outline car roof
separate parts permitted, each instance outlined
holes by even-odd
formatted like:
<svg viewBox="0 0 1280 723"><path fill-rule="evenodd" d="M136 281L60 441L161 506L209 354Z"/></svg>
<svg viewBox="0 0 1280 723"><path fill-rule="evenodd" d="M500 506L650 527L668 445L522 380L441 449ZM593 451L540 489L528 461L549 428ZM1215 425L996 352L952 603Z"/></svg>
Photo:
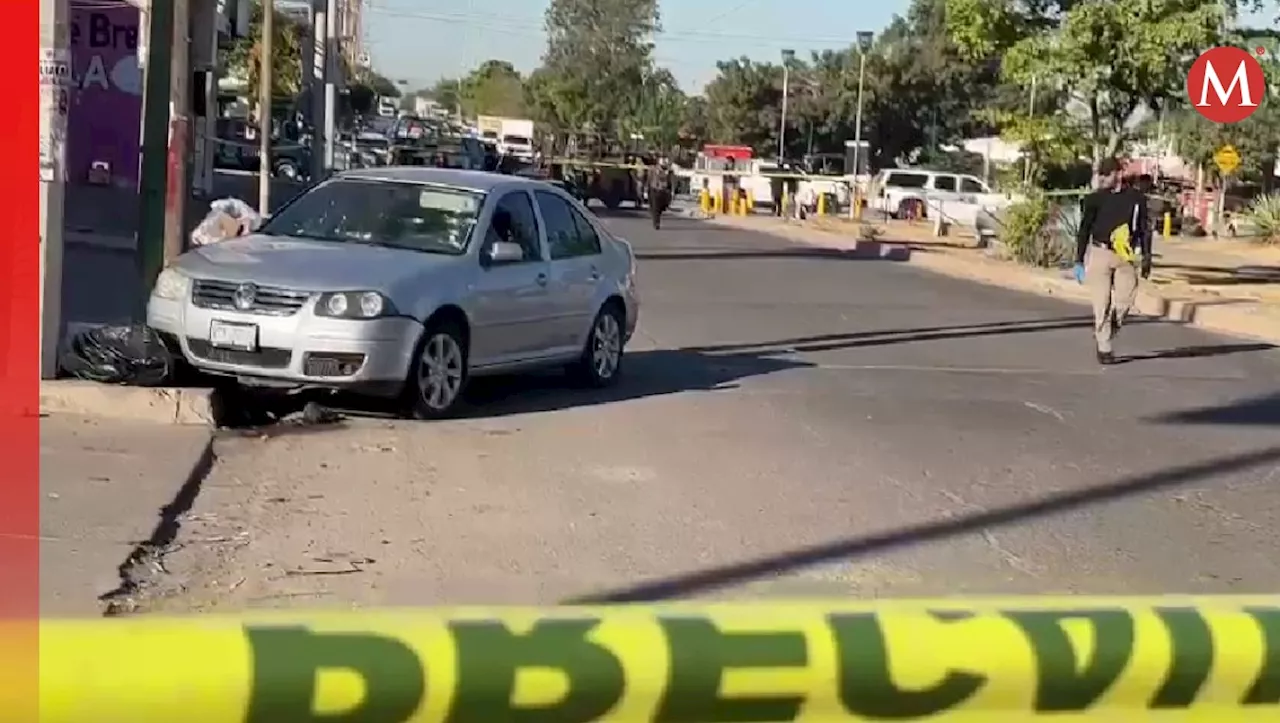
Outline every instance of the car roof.
<svg viewBox="0 0 1280 723"><path fill-rule="evenodd" d="M501 188L524 187L537 187L543 185L539 180L483 171L443 168L431 166L389 166L345 171L337 175L341 178L380 180L439 185L485 193Z"/></svg>

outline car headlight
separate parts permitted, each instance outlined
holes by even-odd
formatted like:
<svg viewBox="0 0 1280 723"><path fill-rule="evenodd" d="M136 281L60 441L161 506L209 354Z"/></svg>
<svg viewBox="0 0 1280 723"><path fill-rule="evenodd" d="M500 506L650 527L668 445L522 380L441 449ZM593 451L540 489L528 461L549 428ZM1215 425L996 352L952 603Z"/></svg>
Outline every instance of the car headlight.
<svg viewBox="0 0 1280 723"><path fill-rule="evenodd" d="M317 301L316 314L323 317L354 319L371 319L389 316L396 313L390 300L380 293L373 291L353 291L351 292L334 292L322 294Z"/></svg>
<svg viewBox="0 0 1280 723"><path fill-rule="evenodd" d="M165 268L160 273L153 288L152 295L162 299L173 300L182 300L190 293L190 278L172 268Z"/></svg>

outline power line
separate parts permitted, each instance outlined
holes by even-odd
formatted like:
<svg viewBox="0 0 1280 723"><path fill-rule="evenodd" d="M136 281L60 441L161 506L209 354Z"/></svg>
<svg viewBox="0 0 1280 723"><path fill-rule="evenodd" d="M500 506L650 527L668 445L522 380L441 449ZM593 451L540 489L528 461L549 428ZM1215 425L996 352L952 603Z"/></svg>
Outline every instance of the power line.
<svg viewBox="0 0 1280 723"><path fill-rule="evenodd" d="M454 24L471 25L484 30L525 34L544 30L539 19L527 18L524 24L496 23L493 16L464 14L430 13L379 7L368 9L371 13L385 16ZM660 39L681 41L730 40L750 41L757 44L782 47L806 44L817 45L851 45L852 41L846 37L783 37L772 35L712 32L688 30L677 31L665 30L657 34Z"/></svg>

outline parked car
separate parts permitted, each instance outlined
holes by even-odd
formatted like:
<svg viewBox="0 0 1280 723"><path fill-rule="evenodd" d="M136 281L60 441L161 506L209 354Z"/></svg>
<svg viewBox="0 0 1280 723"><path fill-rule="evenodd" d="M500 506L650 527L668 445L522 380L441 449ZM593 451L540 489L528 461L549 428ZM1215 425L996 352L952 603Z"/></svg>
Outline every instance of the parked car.
<svg viewBox="0 0 1280 723"><path fill-rule="evenodd" d="M893 218L913 218L920 219L929 217L929 207L944 202L996 208L1008 205L1009 200L1005 195L994 192L988 184L975 176L922 169L888 169L880 172L872 181L868 202L870 208Z"/></svg>
<svg viewBox="0 0 1280 723"><path fill-rule="evenodd" d="M392 167L345 171L307 190L281 208L255 233L187 251L161 273L148 302L148 321L198 371L237 378L244 385L342 390L402 400L405 413L418 418L444 417L455 411L468 378L561 365L587 384L604 387L618 380L625 346L635 330L639 311L633 250L566 192L540 181L476 171L422 167Z"/></svg>

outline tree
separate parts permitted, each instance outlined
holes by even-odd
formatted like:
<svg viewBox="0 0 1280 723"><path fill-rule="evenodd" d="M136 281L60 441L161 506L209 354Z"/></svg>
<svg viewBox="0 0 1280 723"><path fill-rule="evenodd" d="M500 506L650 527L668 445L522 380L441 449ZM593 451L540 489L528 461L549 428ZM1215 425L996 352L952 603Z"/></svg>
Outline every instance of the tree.
<svg viewBox="0 0 1280 723"><path fill-rule="evenodd" d="M294 97L300 92L302 83L302 69L301 50L307 34L306 28L295 19L277 11L273 19L272 58L272 97ZM226 56L227 69L232 73L244 78L249 89L256 91L260 83L260 43L262 32L263 6L260 0L252 2L252 14L248 36L236 39ZM257 93L250 94L256 103Z"/></svg>
<svg viewBox="0 0 1280 723"><path fill-rule="evenodd" d="M944 17L944 0L913 0L906 16L896 18L876 40L867 53L861 137L871 145L873 167L889 166L977 131L987 130L991 122L975 111L1025 104L998 83L998 64L984 59L969 60L948 37ZM860 50L851 48L812 54L808 60L794 60L789 67L787 155L792 158L811 152L843 152L845 143L856 136ZM706 88L708 134L717 141L750 143L760 154L776 155L781 116L782 66L742 59L720 63L718 76Z"/></svg>
<svg viewBox="0 0 1280 723"><path fill-rule="evenodd" d="M1070 95L1084 120L1081 130L1088 141L1095 164L1103 157L1116 154L1135 129L1135 113L1143 108L1160 109L1181 94L1189 63L1204 49L1221 42L1222 4L1217 0L1148 0L1138 3L1120 3L1107 0L946 0L947 25L951 39L973 59L998 57L1003 78L1016 84L1063 90Z"/></svg>
<svg viewBox="0 0 1280 723"><path fill-rule="evenodd" d="M687 99L671 72L665 69L656 69L647 73L638 90L630 96L630 103L625 109L620 130L625 134L640 134L654 146L665 151L677 147L685 117Z"/></svg>
<svg viewBox="0 0 1280 723"><path fill-rule="evenodd" d="M652 37L660 28L657 0L551 0L545 15L547 46L542 67L530 87L531 104L546 120L563 129L576 131L588 126L597 131L615 133L633 107L629 96L642 86L652 68Z"/></svg>
<svg viewBox="0 0 1280 723"><path fill-rule="evenodd" d="M461 83L461 99L463 112L468 115L491 115L511 117L522 117L527 114L524 81L520 74L509 62L498 60L487 60L470 73Z"/></svg>
<svg viewBox="0 0 1280 723"><path fill-rule="evenodd" d="M717 143L737 143L751 146L758 155L774 156L777 151L778 128L780 123L783 72L781 66L753 61L745 57L716 63L718 74L705 88L708 139Z"/></svg>

